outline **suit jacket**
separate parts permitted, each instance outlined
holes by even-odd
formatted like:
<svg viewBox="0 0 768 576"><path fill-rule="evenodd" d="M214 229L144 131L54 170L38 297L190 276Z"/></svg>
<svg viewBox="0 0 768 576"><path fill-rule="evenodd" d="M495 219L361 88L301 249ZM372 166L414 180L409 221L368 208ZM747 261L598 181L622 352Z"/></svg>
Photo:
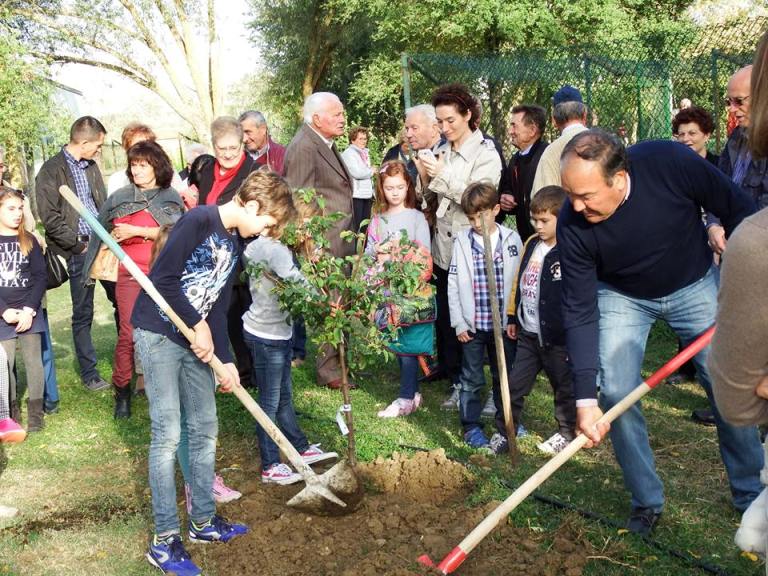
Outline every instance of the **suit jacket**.
<svg viewBox="0 0 768 576"><path fill-rule="evenodd" d="M321 137L305 123L287 147L284 166L284 178L293 189L302 188L312 188L326 200L325 214L340 212L346 216L339 220L328 232L331 252L338 257L354 254L356 244L343 241L338 235L345 230L352 230L353 224L352 180L335 146L329 147Z"/></svg>
<svg viewBox="0 0 768 576"><path fill-rule="evenodd" d="M497 218L497 222L502 223L507 215L515 215L517 231L524 243L535 232L530 221L530 205L533 183L539 161L548 144L545 140L539 139L533 144L529 153L523 156L519 151L511 157L507 167L503 172L499 188L500 194L509 194L513 195L517 204L512 212L501 210Z"/></svg>
<svg viewBox="0 0 768 576"><path fill-rule="evenodd" d="M245 156L243 163L238 171L232 178L219 196L216 201L216 205L222 205L232 200L238 190L243 182L251 172L255 171L258 167L253 159L248 154L244 152ZM210 192L213 186L214 180L215 158L210 155L203 155L199 165L198 176L198 188L199 192L198 205L205 205L207 196Z"/></svg>
<svg viewBox="0 0 768 576"><path fill-rule="evenodd" d="M63 150L47 160L42 166L36 177L36 198L38 211L44 226L46 241L56 254L68 258L73 254L80 254L86 246L77 240L79 213L59 194L59 187L66 184L76 194L76 187ZM101 207L106 198L106 188L98 165L91 161L86 169L86 176L97 210Z"/></svg>

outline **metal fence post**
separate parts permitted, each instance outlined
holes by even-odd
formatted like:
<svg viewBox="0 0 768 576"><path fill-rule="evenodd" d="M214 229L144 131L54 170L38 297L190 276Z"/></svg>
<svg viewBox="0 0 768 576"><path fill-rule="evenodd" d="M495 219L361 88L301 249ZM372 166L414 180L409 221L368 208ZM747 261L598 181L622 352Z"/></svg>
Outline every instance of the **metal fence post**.
<svg viewBox="0 0 768 576"><path fill-rule="evenodd" d="M410 79L409 58L407 53L401 53L401 64L403 83L403 96L405 109L411 108L411 84Z"/></svg>

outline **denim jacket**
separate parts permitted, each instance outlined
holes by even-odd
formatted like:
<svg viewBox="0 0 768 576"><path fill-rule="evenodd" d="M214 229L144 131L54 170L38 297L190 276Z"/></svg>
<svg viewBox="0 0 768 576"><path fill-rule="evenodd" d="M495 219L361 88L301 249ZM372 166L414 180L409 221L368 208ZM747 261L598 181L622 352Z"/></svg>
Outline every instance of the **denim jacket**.
<svg viewBox="0 0 768 576"><path fill-rule="evenodd" d="M146 209L160 226L175 223L181 216L184 210L183 202L179 194L172 188L159 189L159 188L143 191L131 184L118 190L108 197L100 209L98 217L99 223L110 233L114 227L113 223L114 219L128 216ZM88 285L95 282L90 277L90 270L103 241L95 233L89 242L82 277L83 284Z"/></svg>

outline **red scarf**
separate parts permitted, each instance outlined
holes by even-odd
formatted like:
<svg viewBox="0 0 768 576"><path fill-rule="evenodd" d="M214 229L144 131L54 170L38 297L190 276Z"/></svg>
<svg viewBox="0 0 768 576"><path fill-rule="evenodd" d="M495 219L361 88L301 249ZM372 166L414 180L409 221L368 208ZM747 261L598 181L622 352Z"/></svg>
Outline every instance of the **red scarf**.
<svg viewBox="0 0 768 576"><path fill-rule="evenodd" d="M206 198L206 205L215 205L219 197L241 168L245 160L245 152L243 152L237 165L225 171L224 174L221 174L221 169L217 159L214 164L214 179L212 187Z"/></svg>

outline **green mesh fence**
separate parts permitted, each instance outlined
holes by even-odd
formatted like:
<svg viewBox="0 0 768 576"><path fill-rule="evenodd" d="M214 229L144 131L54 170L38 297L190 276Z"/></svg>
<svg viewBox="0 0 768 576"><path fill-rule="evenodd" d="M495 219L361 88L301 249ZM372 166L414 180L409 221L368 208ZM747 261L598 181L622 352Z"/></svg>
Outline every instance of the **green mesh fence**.
<svg viewBox="0 0 768 576"><path fill-rule="evenodd" d="M507 152L511 151L506 131L509 110L516 104L535 102L551 113L551 95L563 85L568 83L580 89L590 112L589 123L623 135L628 144L641 140L671 137L671 121L683 97L709 110L716 119L716 127L711 144L718 151L726 138L727 109L723 103L728 77L737 69L751 62L757 42L768 25L768 18L756 17L742 22L710 28L691 27L688 31L633 43L611 43L599 46L583 45L519 51L509 54L485 57L442 54L415 54L403 56L405 106L429 101L434 86L448 82L465 82L480 98L484 108L482 127L500 140ZM549 138L556 137L553 127L549 127Z"/></svg>

